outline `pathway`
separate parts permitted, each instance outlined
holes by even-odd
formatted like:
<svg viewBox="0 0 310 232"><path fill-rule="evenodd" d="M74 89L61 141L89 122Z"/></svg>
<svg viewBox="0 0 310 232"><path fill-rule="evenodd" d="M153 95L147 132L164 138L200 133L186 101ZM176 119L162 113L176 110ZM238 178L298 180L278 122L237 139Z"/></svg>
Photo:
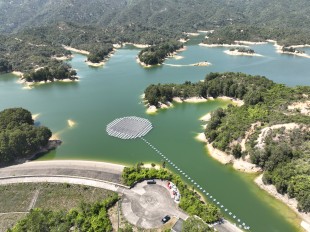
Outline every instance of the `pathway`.
<svg viewBox="0 0 310 232"><path fill-rule="evenodd" d="M148 141L144 138L142 136L141 140L142 140L154 150L160 157L160 158L164 160L169 164L179 173L185 178L189 181L194 185L208 198L210 202L212 202L216 205L223 211L227 214L238 224L239 228L243 228L243 229L248 230L251 228L243 222L234 214L227 208L223 205L213 196L201 186L196 182L188 175L176 165L154 146Z"/></svg>

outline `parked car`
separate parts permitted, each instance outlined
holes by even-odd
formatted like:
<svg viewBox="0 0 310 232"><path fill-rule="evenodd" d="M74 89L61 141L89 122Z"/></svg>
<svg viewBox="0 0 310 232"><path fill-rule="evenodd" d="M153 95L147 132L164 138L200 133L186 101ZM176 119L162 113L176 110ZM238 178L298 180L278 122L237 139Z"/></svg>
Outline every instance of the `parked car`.
<svg viewBox="0 0 310 232"><path fill-rule="evenodd" d="M163 222L161 223L165 223L164 224L170 220L172 218L168 215L164 216L166 217L163 217L161 221Z"/></svg>
<svg viewBox="0 0 310 232"><path fill-rule="evenodd" d="M156 184L156 181L154 180L149 180L148 179L147 184Z"/></svg>

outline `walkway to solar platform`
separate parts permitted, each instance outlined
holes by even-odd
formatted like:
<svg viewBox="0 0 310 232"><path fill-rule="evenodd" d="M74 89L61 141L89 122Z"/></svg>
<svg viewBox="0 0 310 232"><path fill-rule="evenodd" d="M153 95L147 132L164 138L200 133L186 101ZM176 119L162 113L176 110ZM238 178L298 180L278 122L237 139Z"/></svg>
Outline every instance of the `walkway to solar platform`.
<svg viewBox="0 0 310 232"><path fill-rule="evenodd" d="M151 122L147 119L131 116L132 117L127 117L116 119L107 125L106 132L111 136L123 139L133 139L140 138L156 152L160 157L162 159L170 165L185 178L189 181L194 185L208 198L210 202L212 202L220 208L226 213L233 218L233 220L237 222L239 227L248 230L251 228L244 223L235 215L231 212L215 198L201 186L197 183L188 175L182 170L178 167L169 159L154 146L148 141L143 137L153 128Z"/></svg>

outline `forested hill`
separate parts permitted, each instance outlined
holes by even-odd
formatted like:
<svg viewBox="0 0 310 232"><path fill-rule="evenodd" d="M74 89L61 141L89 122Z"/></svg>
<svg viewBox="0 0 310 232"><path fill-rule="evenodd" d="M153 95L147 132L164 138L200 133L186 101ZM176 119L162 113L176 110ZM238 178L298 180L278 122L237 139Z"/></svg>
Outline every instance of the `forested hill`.
<svg viewBox="0 0 310 232"><path fill-rule="evenodd" d="M105 27L115 27L125 28L134 24L142 24L147 27L151 26L162 29L167 28L171 30L186 31L201 29L213 29L218 26L236 25L249 24L255 26L264 26L274 28L298 28L304 30L309 30L310 18L307 16L310 11L310 1L306 0L219 0L158 0L154 1L146 0L94 0L90 1L78 0L59 0L55 1L49 0L16 0L12 1L0 0L0 32L9 32L16 31L31 26L40 26L61 21L70 22L74 22L78 24L90 24Z"/></svg>
<svg viewBox="0 0 310 232"><path fill-rule="evenodd" d="M204 82L192 83L188 81L183 84L165 84L151 85L145 89L145 97L149 104L157 105L159 101L162 102L171 101L175 96L184 99L191 97L210 97L227 96L242 99L245 104L240 107L230 105L225 109L220 108L213 112L205 130L206 138L214 147L234 156L256 164L264 170L263 180L265 184L273 184L279 193L286 194L291 198L296 198L298 202L298 211L310 213L310 168L309 164L310 158L309 148L310 144L310 112L306 105L310 103L310 86L300 86L292 88L281 84L277 84L264 77L228 72L230 73L209 73L206 77Z"/></svg>

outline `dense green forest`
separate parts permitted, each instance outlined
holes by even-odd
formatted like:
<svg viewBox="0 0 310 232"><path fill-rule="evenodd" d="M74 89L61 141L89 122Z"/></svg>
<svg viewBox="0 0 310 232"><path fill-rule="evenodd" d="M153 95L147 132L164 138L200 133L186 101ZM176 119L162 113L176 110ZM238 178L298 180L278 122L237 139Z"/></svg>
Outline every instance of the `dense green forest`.
<svg viewBox="0 0 310 232"><path fill-rule="evenodd" d="M203 219L204 221L209 223L217 221L221 218L220 210L214 205L210 203L205 203L201 201L198 193L194 191L194 188L186 185L179 176L176 175L163 168L158 170L154 168L142 168L140 163L135 167L125 167L123 171L122 176L123 181L126 185L133 186L137 182L147 179L159 179L170 180L176 185L179 190L181 194L181 200L179 206L183 210L190 215L196 215Z"/></svg>
<svg viewBox="0 0 310 232"><path fill-rule="evenodd" d="M7 60L1 58L0 61L0 74L3 73L7 73L12 71L12 65L10 64L9 63Z"/></svg>
<svg viewBox="0 0 310 232"><path fill-rule="evenodd" d="M310 7L310 2L307 0L283 0L279 1L273 0L235 0L231 1L223 0L214 1L210 0L158 0L155 2L147 0L93 0L89 3L82 0L58 0L57 2L50 0L34 0L30 1L24 0L6 1L0 0L0 31L5 32L17 31L26 27L46 25L61 21L64 22L75 22L81 25L93 25L98 27L124 28L128 25L141 24L148 28L152 27L161 29L181 31L192 31L210 29L230 25L246 24L256 26L266 26L274 29L278 28L282 29L293 28L300 30L309 30L310 21L308 14Z"/></svg>
<svg viewBox="0 0 310 232"><path fill-rule="evenodd" d="M15 34L7 35L0 35L0 54L1 58L0 68L6 71L14 70L29 73L40 67L48 67L54 69L58 68L62 61L55 62L55 57L70 56L71 52L64 49L63 45L83 50L89 51L90 53L87 58L91 62L97 63L105 59L113 50L113 43L118 43L129 42L147 44L156 44L171 40L175 40L181 37L183 33L171 33L167 31L160 31L155 28L146 28L141 25L134 25L119 29L98 28L93 26L83 26L72 23L56 23L51 25L34 28L29 28Z"/></svg>
<svg viewBox="0 0 310 232"><path fill-rule="evenodd" d="M172 54L179 49L183 48L183 44L179 42L173 41L169 41L171 42L163 43L145 48L141 50L138 56L139 60L145 64L148 65L153 65L162 64L165 58L170 55Z"/></svg>
<svg viewBox="0 0 310 232"><path fill-rule="evenodd" d="M185 99L191 97L201 97L205 98L210 97L226 96L243 99L250 104L255 104L261 100L260 93L261 89L274 85L274 83L266 78L265 77L255 76L252 77L242 73L227 73L223 74L221 79L222 81L219 85L219 73L209 73L206 78L204 82L192 83L189 81L187 81L183 84L159 84L155 85L153 84L147 87L145 91L145 98L149 104L157 106L159 102L172 101L173 97L180 97L181 99ZM236 80L240 80L239 84Z"/></svg>
<svg viewBox="0 0 310 232"><path fill-rule="evenodd" d="M67 64L63 64L59 62L54 61L59 65L55 65L47 67L41 68L39 70L33 71L24 75L23 79L24 79L28 82L53 81L66 79L75 80L77 79L76 75L76 71L71 68L72 67Z"/></svg>
<svg viewBox="0 0 310 232"><path fill-rule="evenodd" d="M63 45L71 46L75 48L89 51L88 61L97 63L105 59L113 48L112 44L117 43L127 42L156 45L172 40L176 40L187 37L182 32L199 30L216 29L205 42L210 43L232 43L237 40L263 41L267 39L278 40L280 45L304 44L309 43L310 30L307 26L310 22L307 13L310 8L310 3L306 0L291 1L285 0L281 1L251 0L245 2L241 0L235 0L231 3L224 0L217 1L205 0L160 0L155 3L145 0L107 0L101 1L95 0L90 3L80 0L64 1L39 0L29 1L24 0L8 1L1 0L0 5L0 53L1 59L0 72L8 72L12 70L25 72L29 72L40 67L49 67L56 68L50 58L56 56L70 55L70 52L64 50ZM146 61L153 63L161 60L160 53L146 56Z"/></svg>
<svg viewBox="0 0 310 232"><path fill-rule="evenodd" d="M39 209L40 208L31 210L29 214L23 219L16 224L13 228L8 230L8 232L29 232L47 231L45 232L54 231L74 231L89 232L104 231L109 232L113 230L111 222L108 213L108 209L112 206L118 201L118 197L116 193L113 193L113 195L109 196L104 201L91 204L81 203L79 207L71 209L69 212L61 211L54 211Z"/></svg>
<svg viewBox="0 0 310 232"><path fill-rule="evenodd" d="M301 44L302 45L310 43L309 35L310 31L305 30L301 30L293 27L291 28L278 28L269 27L265 25L257 26L246 25L240 24L242 25L232 25L219 28L208 34L208 38L207 38L202 42L209 44L233 44L237 41L244 41L263 42L267 40L274 40L278 42L281 46L297 45Z"/></svg>
<svg viewBox="0 0 310 232"><path fill-rule="evenodd" d="M14 108L10 109L7 109L0 112L0 162L5 163L13 161L17 159L25 158L30 155L36 152L42 147L47 145L48 141L52 134L48 128L41 126L35 126L30 112L24 109L20 108Z"/></svg>
<svg viewBox="0 0 310 232"><path fill-rule="evenodd" d="M291 88L281 84L277 84L264 77L256 76L252 76L240 73L210 73L206 77L204 82L194 83L188 82L178 85L174 84L156 85L150 85L145 91L145 96L149 103L156 105L160 102L171 101L173 97L187 98L192 96L209 97L227 96L244 100L244 105L240 107L229 105L227 109L219 109L212 113L211 118L207 125L205 133L207 139L215 147L228 153L233 155L237 158L244 157L249 157L251 162L263 168L264 172L263 182L274 184L280 193L288 193L290 197L295 197L298 201L298 210L305 212L310 212L310 168L309 164L310 156L309 150L310 142L310 119L308 115L301 113L300 109L290 110L288 106L297 102L304 102L309 101L310 91L310 87L307 86ZM276 130L271 130L264 139L265 143L263 146L259 145L258 138L262 129L273 125L283 124L294 123L299 126L291 130L283 128ZM247 141L245 150L242 150L240 144L246 133L252 126L254 128Z"/></svg>

